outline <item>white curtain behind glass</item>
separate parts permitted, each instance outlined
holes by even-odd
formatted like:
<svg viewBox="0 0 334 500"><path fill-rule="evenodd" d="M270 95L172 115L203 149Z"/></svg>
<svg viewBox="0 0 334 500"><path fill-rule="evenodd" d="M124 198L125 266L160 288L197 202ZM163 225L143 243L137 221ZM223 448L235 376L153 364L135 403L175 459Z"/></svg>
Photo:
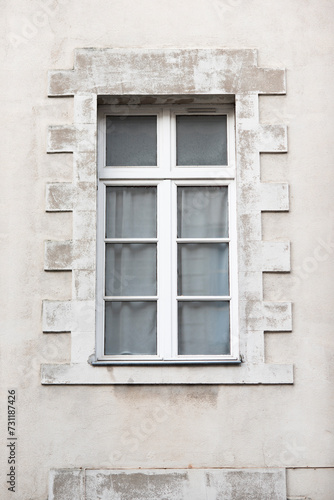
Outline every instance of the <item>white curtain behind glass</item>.
<svg viewBox="0 0 334 500"><path fill-rule="evenodd" d="M178 237L187 238L223 238L228 237L228 188L225 186L207 186L193 187L188 186L184 187L178 187Z"/></svg>
<svg viewBox="0 0 334 500"><path fill-rule="evenodd" d="M107 213L106 238L152 238L156 237L156 187L147 187L108 186L106 195Z"/></svg>
<svg viewBox="0 0 334 500"><path fill-rule="evenodd" d="M156 288L157 284L156 267L157 256L156 243L118 242L117 239L156 238L157 191L156 187L136 186L108 186L106 197L107 218L106 223L106 237L113 240L106 243L106 258L105 271L106 295L110 297L125 296L141 297L150 296L155 296L157 292ZM126 302L121 301L107 301L105 308L105 354L123 355L130 354L156 354L156 322L157 306L156 301L143 302L139 300Z"/></svg>

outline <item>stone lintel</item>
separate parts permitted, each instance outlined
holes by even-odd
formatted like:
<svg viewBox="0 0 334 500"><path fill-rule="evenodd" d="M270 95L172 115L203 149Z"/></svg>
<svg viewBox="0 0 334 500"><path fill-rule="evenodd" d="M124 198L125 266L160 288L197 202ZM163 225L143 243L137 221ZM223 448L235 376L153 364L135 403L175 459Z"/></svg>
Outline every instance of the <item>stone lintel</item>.
<svg viewBox="0 0 334 500"><path fill-rule="evenodd" d="M228 94L244 93L249 91L264 94L285 94L285 71L280 69L261 68L257 67L257 51L252 49L126 49L77 49L75 56L74 70L62 71L50 71L48 96L72 96L78 93L89 92L101 95L146 94ZM179 72L174 68L182 68L182 79Z"/></svg>

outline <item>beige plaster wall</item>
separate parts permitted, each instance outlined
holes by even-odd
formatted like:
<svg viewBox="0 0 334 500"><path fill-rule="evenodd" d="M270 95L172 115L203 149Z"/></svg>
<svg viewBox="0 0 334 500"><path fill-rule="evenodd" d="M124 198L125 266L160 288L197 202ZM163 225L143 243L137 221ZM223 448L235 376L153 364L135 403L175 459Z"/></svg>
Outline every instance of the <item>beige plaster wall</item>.
<svg viewBox="0 0 334 500"><path fill-rule="evenodd" d="M1 138L1 274L2 313L1 318L1 419L2 439L6 437L6 390L13 387L18 390L18 494L7 493L3 471L0 497L24 500L46 500L49 468L69 467L288 467L288 494L309 496L313 500L331 500L334 468L333 406L334 234L333 159L334 107L333 92L334 70L332 65L334 3L324 0L269 2L265 0L172 0L68 1L1 0L1 22L4 39L0 50L1 72ZM73 65L74 49L82 47L141 47L256 48L259 52L259 66L287 68L287 96L260 97L261 121L269 123L288 123L289 154L278 155L262 154L262 181L290 182L290 213L263 214L263 239L291 240L293 273L264 275L265 300L290 300L294 303L293 332L266 334L266 361L273 363L294 363L296 383L292 386L216 386L112 387L40 386L39 364L68 361L70 348L68 334L42 334L41 305L43 299L65 300L71 297L71 272L44 272L43 240L71 238L71 213L45 213L45 183L72 180L71 154L46 155L46 134L48 125L72 123L72 99L47 99L47 70L68 69ZM7 451L3 441L0 450L5 472ZM319 469L316 474L305 468Z"/></svg>

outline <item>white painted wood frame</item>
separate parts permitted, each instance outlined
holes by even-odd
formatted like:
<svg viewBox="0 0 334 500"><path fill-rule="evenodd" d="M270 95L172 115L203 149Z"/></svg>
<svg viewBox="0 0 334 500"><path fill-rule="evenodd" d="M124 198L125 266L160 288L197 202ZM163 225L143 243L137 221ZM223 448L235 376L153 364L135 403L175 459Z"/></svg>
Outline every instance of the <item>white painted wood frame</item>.
<svg viewBox="0 0 334 500"><path fill-rule="evenodd" d="M96 292L97 302L96 325L96 364L100 362L113 364L168 363L239 362L238 291L236 207L235 167L235 140L234 109L232 105L202 105L188 107L182 106L149 107L142 105L130 110L121 106L101 106L98 110L98 170L97 279ZM157 239L126 239L126 243L157 243L157 269L158 291L157 296L151 297L144 296L107 298L104 294L105 286L105 242L120 242L120 240L106 240L105 235L106 213L106 186L157 186ZM229 280L230 292L229 296L177 297L177 244L184 241L177 237L177 186L228 186L228 203L229 237L212 239L204 238L202 242L228 243L229 247ZM128 301L157 301L157 355L105 355L104 345L105 325L105 304L107 300ZM178 355L178 336L177 305L179 300L186 301L228 301L230 310L230 353L225 355ZM106 118L113 115L120 116L157 116L157 167L109 167L106 162ZM180 167L176 165L176 117L195 114L202 116L226 116L227 130L227 165L186 166ZM201 242L199 237L190 241L187 237L186 242Z"/></svg>

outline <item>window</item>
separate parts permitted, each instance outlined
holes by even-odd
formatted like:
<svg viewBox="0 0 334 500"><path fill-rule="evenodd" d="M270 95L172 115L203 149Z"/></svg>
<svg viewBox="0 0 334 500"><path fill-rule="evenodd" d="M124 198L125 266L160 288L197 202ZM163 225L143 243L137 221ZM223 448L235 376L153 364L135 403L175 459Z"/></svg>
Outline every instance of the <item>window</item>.
<svg viewBox="0 0 334 500"><path fill-rule="evenodd" d="M234 361L238 359L236 213L235 190L233 106L204 107L199 105L192 108L177 106L160 108L137 106L134 110L123 112L121 106L101 106L99 110L98 227L97 284L98 309L97 320L97 360L118 363L185 363Z"/></svg>
<svg viewBox="0 0 334 500"><path fill-rule="evenodd" d="M261 182L260 153L282 153L287 151L287 129L281 124L264 124L259 121L259 94L285 94L285 70L259 67L256 49L87 49L76 50L73 69L50 71L48 93L50 97L74 97L74 124L51 126L48 132L48 153L73 152L73 182L55 182L47 185L46 211L73 211L73 239L64 241L46 241L45 246L45 270L72 270L72 297L68 300L43 300L43 332L71 332L70 363L43 364L41 374L42 384L293 384L293 365L266 363L264 348L264 333L292 330L291 302L266 301L263 296L262 272L288 272L290 268L290 242L262 240L261 211L281 212L289 210L289 189L286 183ZM186 242L177 241L177 187L228 187L229 233L229 297L219 296L217 300L226 298L230 309L230 354L178 354L178 305L184 297L177 297L177 247ZM157 187L157 295L150 301L150 296L132 302L157 302L157 354L105 354L105 302L121 302L121 297L105 296L105 258L106 190L108 186ZM210 156L211 165L184 165L181 134L176 148L176 117L215 116L226 115L226 164L218 166ZM116 152L116 142L106 136L107 116L123 124L124 118L153 117L156 124L156 136L153 141L157 159L147 165L126 165L131 162L127 158L122 165L109 165ZM208 156L196 134L188 134L192 151ZM233 119L235 123L235 153L238 177L235 186ZM169 367L169 363L199 363L196 366ZM169 181L172 200L162 187L164 180ZM236 224L238 229L238 269L236 263ZM132 131L131 137L137 137L139 144L149 144ZM178 132L182 133L182 122L188 119L178 118ZM98 199L98 234L96 233L97 195ZM168 245L161 244L167 233L169 238ZM96 176L96 155L100 163ZM222 362L238 366L221 367ZM131 152L128 140L126 155ZM209 364L204 370L200 362ZM167 343L171 354L168 358ZM96 107L101 108L98 116Z"/></svg>

